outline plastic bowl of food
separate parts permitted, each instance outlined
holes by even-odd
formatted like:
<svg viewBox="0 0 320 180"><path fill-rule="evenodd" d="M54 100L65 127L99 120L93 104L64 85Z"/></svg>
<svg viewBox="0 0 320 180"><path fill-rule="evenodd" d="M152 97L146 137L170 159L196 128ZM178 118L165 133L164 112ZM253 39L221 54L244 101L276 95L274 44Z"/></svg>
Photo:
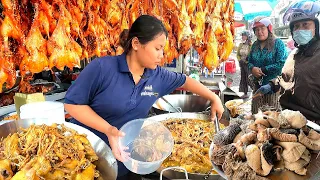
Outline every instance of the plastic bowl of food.
<svg viewBox="0 0 320 180"><path fill-rule="evenodd" d="M162 163L171 153L173 149L174 141L170 131L161 123L156 121L143 119L137 119L128 122L120 128L120 131L124 132L125 136L120 138L118 143L121 150L121 156L125 159L124 164L126 168L135 173L140 174L149 174L155 171L160 167Z"/></svg>

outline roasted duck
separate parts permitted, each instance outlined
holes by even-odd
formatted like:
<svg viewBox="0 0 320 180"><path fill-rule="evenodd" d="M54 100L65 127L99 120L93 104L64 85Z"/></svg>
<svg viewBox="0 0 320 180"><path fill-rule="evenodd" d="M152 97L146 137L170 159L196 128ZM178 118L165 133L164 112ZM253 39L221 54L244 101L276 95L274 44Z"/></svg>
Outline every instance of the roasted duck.
<svg viewBox="0 0 320 180"><path fill-rule="evenodd" d="M40 30L41 21L44 16L40 16L39 7L37 3L36 5L36 15L34 21L30 30L27 38L26 39L26 48L28 52L29 53L25 53L25 56L22 61L20 65L20 71L23 76L25 72L38 73L49 68L49 65L47 55L47 42L43 37Z"/></svg>
<svg viewBox="0 0 320 180"><path fill-rule="evenodd" d="M140 15L147 14L154 16L161 20L168 31L168 41L165 48L165 54L161 64L169 64L181 54L186 54L192 46L197 50L204 65L211 70L227 59L231 52L233 46L234 24L233 26L234 0L218 0L214 1L198 0L108 0L92 0L88 1L80 0L67 1L63 0L33 0L29 1L7 0L1 0L0 11L0 88L4 85L9 89L16 81L16 70L20 70L22 76L46 70L50 70L54 67L61 70L66 66L71 68L80 66L80 60L89 60L95 56L118 55L124 52L120 45L119 36L124 29L129 29L132 24Z"/></svg>

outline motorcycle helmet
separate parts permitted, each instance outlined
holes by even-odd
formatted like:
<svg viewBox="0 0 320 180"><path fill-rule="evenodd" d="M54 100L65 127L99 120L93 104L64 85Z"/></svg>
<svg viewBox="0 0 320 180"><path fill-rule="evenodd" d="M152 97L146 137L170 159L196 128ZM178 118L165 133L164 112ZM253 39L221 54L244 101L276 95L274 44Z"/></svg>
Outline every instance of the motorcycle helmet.
<svg viewBox="0 0 320 180"><path fill-rule="evenodd" d="M255 32L255 28L259 26L266 26L268 28L269 32L272 32L272 28L273 28L271 21L268 17L263 16L259 16L255 18L254 17L252 28Z"/></svg>
<svg viewBox="0 0 320 180"><path fill-rule="evenodd" d="M294 23L299 21L306 20L313 20L315 24L316 29L315 34L316 38L320 39L319 32L319 21L318 16L320 12L320 2L317 0L301 0L294 3L288 8L283 17L283 20L284 24L289 24L291 34L293 35L293 29Z"/></svg>

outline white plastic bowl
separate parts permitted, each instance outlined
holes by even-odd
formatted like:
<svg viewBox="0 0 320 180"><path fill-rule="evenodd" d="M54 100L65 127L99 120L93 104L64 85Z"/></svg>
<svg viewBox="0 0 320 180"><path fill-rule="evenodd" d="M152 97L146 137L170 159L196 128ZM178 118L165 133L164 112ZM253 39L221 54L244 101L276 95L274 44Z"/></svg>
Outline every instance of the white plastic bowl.
<svg viewBox="0 0 320 180"><path fill-rule="evenodd" d="M119 129L126 134L124 137L119 138L119 145L121 149L121 155L125 159L124 165L131 171L138 174L147 174L151 173L155 171L160 167L162 163L171 153L173 149L174 141L170 131L161 123L156 121L141 119L137 119L128 122ZM129 153L129 157L125 155Z"/></svg>

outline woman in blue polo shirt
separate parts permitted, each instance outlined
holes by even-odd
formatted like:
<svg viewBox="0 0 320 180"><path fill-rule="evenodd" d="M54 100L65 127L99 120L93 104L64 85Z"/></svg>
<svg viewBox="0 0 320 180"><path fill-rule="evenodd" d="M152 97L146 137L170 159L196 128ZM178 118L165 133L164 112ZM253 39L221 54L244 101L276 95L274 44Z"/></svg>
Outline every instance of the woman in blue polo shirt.
<svg viewBox="0 0 320 180"><path fill-rule="evenodd" d="M81 73L76 81L69 89L65 98L65 108L73 118L72 122L87 128L96 134L109 144L116 159L122 161L117 141L120 136L124 136L124 134L118 130L127 122L134 119L147 117L148 112L158 98L170 93L178 87L182 87L187 90L197 94L211 101L211 113L220 119L224 110L221 102L218 96L200 83L182 74L168 71L159 66L164 53L163 50L168 37L168 33L161 21L154 17L147 15L142 15L132 24L124 48L125 52L119 56L110 56L99 58L91 62ZM118 177L128 174L128 170L124 168L123 164L119 163ZM124 177L123 179L130 177Z"/></svg>

